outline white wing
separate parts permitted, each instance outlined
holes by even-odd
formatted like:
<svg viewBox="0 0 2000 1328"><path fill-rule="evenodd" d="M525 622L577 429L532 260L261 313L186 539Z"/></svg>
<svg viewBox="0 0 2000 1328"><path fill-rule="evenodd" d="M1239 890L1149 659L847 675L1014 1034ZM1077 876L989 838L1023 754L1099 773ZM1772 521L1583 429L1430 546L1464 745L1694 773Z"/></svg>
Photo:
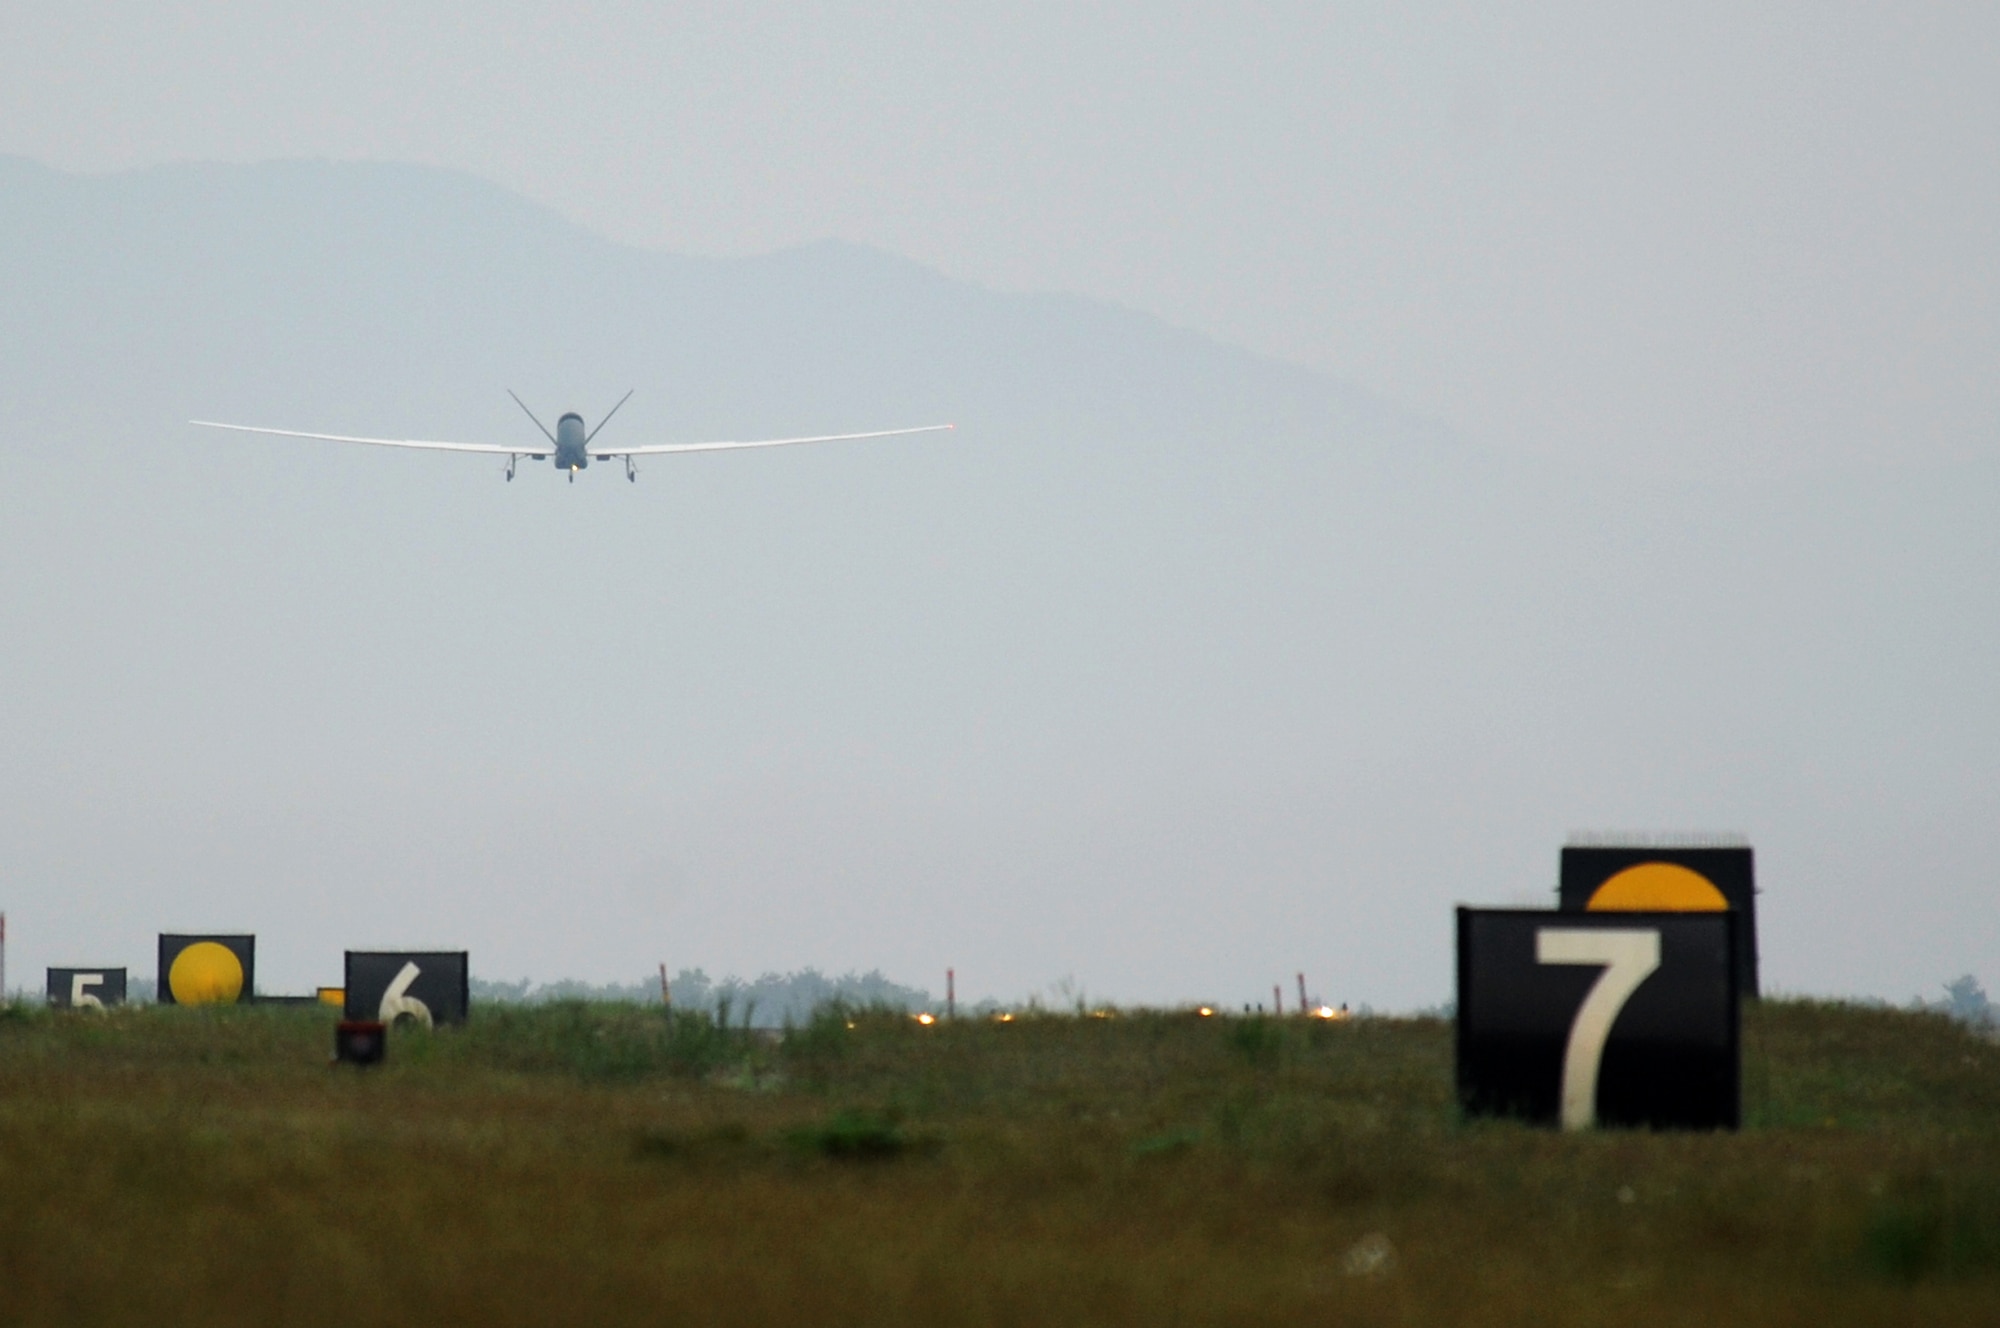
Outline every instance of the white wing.
<svg viewBox="0 0 2000 1328"><path fill-rule="evenodd" d="M507 455L545 459L554 449L548 445L502 445L426 440L376 438L326 434L258 427L199 420L190 420L195 425L258 434L405 448Z"/></svg>
<svg viewBox="0 0 2000 1328"><path fill-rule="evenodd" d="M954 430L956 425L947 424L894 430L749 441L725 441L679 444L655 444L623 447L589 448L592 460L606 460L625 457L775 447L824 442L882 438Z"/></svg>

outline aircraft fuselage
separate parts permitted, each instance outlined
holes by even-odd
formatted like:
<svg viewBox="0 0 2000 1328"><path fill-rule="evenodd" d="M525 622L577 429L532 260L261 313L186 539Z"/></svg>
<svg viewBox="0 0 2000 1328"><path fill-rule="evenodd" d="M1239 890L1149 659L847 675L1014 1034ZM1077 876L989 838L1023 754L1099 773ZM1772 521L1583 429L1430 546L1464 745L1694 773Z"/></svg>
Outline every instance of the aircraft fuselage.
<svg viewBox="0 0 2000 1328"><path fill-rule="evenodd" d="M561 416L556 427L556 447L553 457L555 468L572 472L586 468L590 462L587 447L587 432L584 419L572 411Z"/></svg>

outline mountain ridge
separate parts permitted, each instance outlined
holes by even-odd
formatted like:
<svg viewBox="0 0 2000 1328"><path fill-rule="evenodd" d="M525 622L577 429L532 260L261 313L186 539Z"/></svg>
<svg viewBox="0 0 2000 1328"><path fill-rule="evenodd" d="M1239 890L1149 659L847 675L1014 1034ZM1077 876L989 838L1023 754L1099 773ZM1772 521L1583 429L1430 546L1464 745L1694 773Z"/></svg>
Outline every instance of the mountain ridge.
<svg viewBox="0 0 2000 1328"><path fill-rule="evenodd" d="M910 355L914 337L954 374L950 387L960 399L979 386L972 360L989 365L1037 338L1005 323L1008 315L1076 331L1053 342L1033 372L1062 383L1059 360L1096 341L1095 370L1144 374L1162 357L1244 375L1243 406L1281 399L1290 411L1343 411L1415 421L1408 412L1350 386L1116 305L1065 293L992 291L869 246L831 238L743 259L694 257L618 244L476 177L399 164L284 162L244 166L197 164L93 176L70 175L14 157L8 162L10 286L34 303L29 320L93 345L71 321L110 290L86 280L62 290L61 273L111 266L61 252L114 226L152 275L108 272L163 302L193 298L192 281L271 322L269 306L280 295L358 340L370 310L351 297L367 275L420 296L479 275L497 278L477 314L501 326L528 318L580 325L587 344L592 320L606 315L587 293L647 281L686 307L710 312L702 335L724 334L734 352L752 335L743 306L785 291L803 337L858 336L870 354ZM884 297L925 321L921 328L855 328ZM1123 402L1126 393L1068 381L1063 405L1103 413L1105 401ZM283 232L291 242L284 259L262 263L244 236ZM23 176L43 193L41 234L28 227L19 195ZM537 246L555 246L562 264L554 280L527 256ZM1164 408L1185 413L1193 403L1172 400L1179 373L1156 385ZM291 251L303 247L323 278L300 277ZM223 345L221 359L255 364L238 337ZM437 360L417 347L402 347L391 358L399 364ZM713 372L713 362L683 344L697 371ZM39 281L21 279L24 259L44 268ZM485 350L515 349L489 336ZM73 222L84 211L97 218L89 227ZM206 227L221 238L189 241Z"/></svg>

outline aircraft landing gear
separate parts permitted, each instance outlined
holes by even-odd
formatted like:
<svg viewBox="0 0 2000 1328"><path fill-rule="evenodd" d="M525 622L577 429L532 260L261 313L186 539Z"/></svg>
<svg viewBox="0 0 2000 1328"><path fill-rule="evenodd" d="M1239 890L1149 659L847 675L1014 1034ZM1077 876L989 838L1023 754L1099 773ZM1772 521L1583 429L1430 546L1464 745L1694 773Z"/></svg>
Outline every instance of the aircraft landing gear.
<svg viewBox="0 0 2000 1328"><path fill-rule="evenodd" d="M628 482L636 482L636 467L632 457L625 457L626 471Z"/></svg>
<svg viewBox="0 0 2000 1328"><path fill-rule="evenodd" d="M505 477L508 482L512 482L515 476L517 457L511 456L510 457L505 470Z"/></svg>

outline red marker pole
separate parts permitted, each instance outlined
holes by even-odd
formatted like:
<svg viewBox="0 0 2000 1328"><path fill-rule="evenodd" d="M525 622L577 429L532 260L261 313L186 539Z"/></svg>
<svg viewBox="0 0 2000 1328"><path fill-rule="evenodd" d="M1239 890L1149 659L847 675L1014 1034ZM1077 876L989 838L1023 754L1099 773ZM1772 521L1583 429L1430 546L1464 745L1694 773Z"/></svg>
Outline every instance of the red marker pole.
<svg viewBox="0 0 2000 1328"><path fill-rule="evenodd" d="M662 995L663 1007L671 1010L671 997L666 965L662 962L659 966L660 983Z"/></svg>
<svg viewBox="0 0 2000 1328"><path fill-rule="evenodd" d="M1309 1003L1304 975L1301 971L1297 976L1299 1007L1301 1014L1309 1011Z"/></svg>
<svg viewBox="0 0 2000 1328"><path fill-rule="evenodd" d="M947 968L947 1018L955 1018L955 969Z"/></svg>
<svg viewBox="0 0 2000 1328"><path fill-rule="evenodd" d="M1282 1016L1282 996L1281 985L1274 983L1273 992L1273 1009L1275 1015Z"/></svg>

